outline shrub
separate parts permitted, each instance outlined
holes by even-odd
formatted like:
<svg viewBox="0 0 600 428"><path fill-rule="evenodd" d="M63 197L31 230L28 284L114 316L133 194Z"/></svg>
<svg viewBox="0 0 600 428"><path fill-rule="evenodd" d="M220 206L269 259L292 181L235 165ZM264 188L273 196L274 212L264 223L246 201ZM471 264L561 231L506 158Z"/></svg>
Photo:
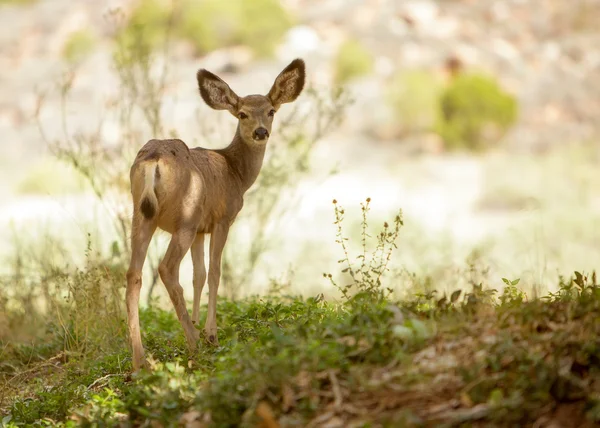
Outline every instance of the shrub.
<svg viewBox="0 0 600 428"><path fill-rule="evenodd" d="M503 90L494 79L481 75L474 74L458 76L445 90L440 100L441 115L436 127L439 134L444 140L449 149L464 148L477 151L497 142L501 139L517 118L517 103L515 98Z"/></svg>
<svg viewBox="0 0 600 428"><path fill-rule="evenodd" d="M237 42L249 46L257 56L270 56L280 40L293 23L291 15L281 6L281 2L274 0L258 0L248 1L240 0L239 2L243 18L240 23Z"/></svg>
<svg viewBox="0 0 600 428"><path fill-rule="evenodd" d="M0 0L0 6L5 5L26 5L35 3L38 0Z"/></svg>
<svg viewBox="0 0 600 428"><path fill-rule="evenodd" d="M204 1L190 1L185 4L185 13L182 14L181 28L178 32L179 36L190 41L193 45L198 54L204 54L220 47L230 45L235 42L235 36L242 20L241 11L238 0L224 2L217 0L206 0Z"/></svg>
<svg viewBox="0 0 600 428"><path fill-rule="evenodd" d="M67 61L72 63L81 61L81 60L86 58L93 50L95 45L95 36L88 30L81 30L72 33L66 41L63 50L63 56Z"/></svg>
<svg viewBox="0 0 600 428"><path fill-rule="evenodd" d="M251 2L242 0L221 1L217 0L186 1L179 3L179 7L174 10L157 0L142 0L134 10L121 33L132 40L141 39L146 47L154 48L160 40L164 39L171 25L177 38L190 41L198 54L202 55L219 48L240 44L250 47L257 56L269 56L293 21L288 12L276 0L255 0Z"/></svg>
<svg viewBox="0 0 600 428"><path fill-rule="evenodd" d="M404 134L431 130L435 125L439 117L440 110L439 101L442 87L433 74L426 72L416 71L407 71L396 74L392 79L388 87L387 96L387 101L391 106L393 110L395 122L397 122L399 127L398 132Z"/></svg>
<svg viewBox="0 0 600 428"><path fill-rule="evenodd" d="M369 51L357 40L348 40L342 44L338 51L335 61L335 81L338 83L344 83L356 77L362 76L370 73L373 67L373 58Z"/></svg>
<svg viewBox="0 0 600 428"><path fill-rule="evenodd" d="M285 9L276 0L258 0L250 2L241 0L234 0L225 2L217 0L205 0L200 2L194 1L188 1L185 5L182 17L180 36L192 42L198 53L202 54L218 48L235 44L242 44L248 46L259 56L269 56L293 21Z"/></svg>

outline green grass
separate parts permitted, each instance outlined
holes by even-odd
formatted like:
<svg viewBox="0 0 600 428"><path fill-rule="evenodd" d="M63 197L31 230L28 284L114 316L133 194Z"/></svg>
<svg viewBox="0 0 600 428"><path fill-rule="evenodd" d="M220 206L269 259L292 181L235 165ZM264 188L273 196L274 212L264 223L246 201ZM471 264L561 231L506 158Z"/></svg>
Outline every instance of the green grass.
<svg viewBox="0 0 600 428"><path fill-rule="evenodd" d="M132 376L123 301L124 263L99 259L88 249L88 264L75 272L67 268L46 273L40 277L15 274L2 280L2 288L11 292L0 297L0 314L5 314L11 331L2 333L0 347L0 409L5 426L111 426L122 423L129 426L193 424L197 426L301 426L312 425L378 426L528 426L547 418L554 419L569 415L569 422L580 426L600 421L600 287L595 274L559 278L557 292L532 300L522 290L528 286L517 279L503 279L505 287L500 292L469 276L468 287L440 296L428 286L400 297L394 295L384 277L403 221L400 215L371 236L367 230L368 201L362 205L363 222L358 236L365 250L373 238L374 249L354 259L349 258L343 224L345 211L335 203L336 238L342 249L342 276L324 275L339 291L339 300L320 295L306 298L288 294L288 288L276 284L268 294L235 301L223 298L218 301L219 348L203 344L191 355L187 350L181 327L173 312L153 305L141 310L142 333L151 369ZM19 340L19 330L25 324L39 326L33 339ZM28 292L41 287L48 305L41 309Z"/></svg>
<svg viewBox="0 0 600 428"><path fill-rule="evenodd" d="M495 299L491 291L475 286L467 293L440 299L423 295L399 302L365 295L342 302L278 295L250 298L235 302L221 299L218 307L221 347L202 346L193 357L187 353L179 324L171 311L144 309L141 314L145 345L153 357L152 370L132 378L124 333L119 337L120 347L83 358L66 356L60 346L24 349L11 342L3 347L4 366L19 367L9 375L3 370L6 391L2 404L13 427L53 420L53 424L113 424L120 420L136 425L155 421L169 426L186 416L212 422L211 426L252 426L268 413L283 422L305 424L319 417L325 419L332 408L345 424L361 421L377 425L389 423L413 426L436 423L476 422L484 424L528 425L565 407L576 408L574 419L600 422L600 338L600 287L590 278L575 277L561 281L560 292L540 300L526 301L515 285L500 299Z"/></svg>

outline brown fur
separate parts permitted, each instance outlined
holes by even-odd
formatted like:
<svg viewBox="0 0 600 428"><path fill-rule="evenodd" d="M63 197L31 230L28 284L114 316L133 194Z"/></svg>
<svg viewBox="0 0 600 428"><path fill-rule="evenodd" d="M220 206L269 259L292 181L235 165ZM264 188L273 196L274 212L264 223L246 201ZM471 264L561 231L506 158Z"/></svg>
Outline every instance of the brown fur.
<svg viewBox="0 0 600 428"><path fill-rule="evenodd" d="M239 98L224 81L206 70L200 70L197 75L200 94L209 107L228 111L240 119L233 140L226 148L215 150L200 148L191 149L181 140L150 140L139 151L130 171L131 188L133 203L132 240L132 255L127 277L127 304L130 339L133 352L133 367L136 372L145 362L139 327L138 303L141 284L141 271L149 243L157 227L172 234L172 239L159 268L159 274L168 291L185 333L188 344L193 349L198 338L198 333L193 324L197 323L200 297L207 276L204 264L204 234L210 234L210 263L208 275L209 301L205 333L210 342L217 343L216 299L220 276L221 257L229 229L242 207L244 194L255 181L261 168L274 114L282 104L294 101L303 89L305 76L304 62L297 58L279 74L267 96L251 95ZM179 266L183 257L191 247L194 270L194 299L192 317L188 314L179 280Z"/></svg>

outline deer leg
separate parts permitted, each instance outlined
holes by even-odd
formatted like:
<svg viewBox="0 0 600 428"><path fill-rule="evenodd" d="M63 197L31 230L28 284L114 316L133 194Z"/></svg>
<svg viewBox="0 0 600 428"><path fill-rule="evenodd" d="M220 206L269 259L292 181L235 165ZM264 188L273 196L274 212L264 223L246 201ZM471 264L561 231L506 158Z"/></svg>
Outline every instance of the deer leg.
<svg viewBox="0 0 600 428"><path fill-rule="evenodd" d="M193 265L193 284L194 292L192 316L192 324L198 324L199 320L199 308L202 290L206 281L206 272L204 256L204 234L198 234L193 242L191 249L191 253Z"/></svg>
<svg viewBox="0 0 600 428"><path fill-rule="evenodd" d="M176 232L173 235L165 255L159 266L159 274L167 290L183 329L190 351L194 351L199 337L198 332L193 325L187 310L182 287L179 282L179 270L182 259L190 248L196 235L196 231L184 229Z"/></svg>
<svg viewBox="0 0 600 428"><path fill-rule="evenodd" d="M146 220L138 213L134 211L131 240L131 248L132 250L129 268L127 272L126 304L127 308L130 343L132 350L132 363L134 372L137 372L145 363L144 351L142 343L139 321L139 304L140 292L142 284L142 270L149 244L156 227L156 222L152 220Z"/></svg>
<svg viewBox="0 0 600 428"><path fill-rule="evenodd" d="M206 338L213 344L218 345L216 313L216 308L218 289L220 281L221 267L221 260L222 252L226 242L229 228L228 225L218 224L211 233L210 248L210 256L208 277L209 295L208 309L207 318L205 326L205 330Z"/></svg>

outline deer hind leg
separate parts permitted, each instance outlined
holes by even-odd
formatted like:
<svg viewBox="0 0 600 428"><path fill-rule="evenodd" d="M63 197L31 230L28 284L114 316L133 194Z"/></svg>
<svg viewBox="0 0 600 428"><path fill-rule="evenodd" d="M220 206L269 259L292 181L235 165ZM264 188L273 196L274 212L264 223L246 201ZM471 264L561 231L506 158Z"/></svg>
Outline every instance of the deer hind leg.
<svg viewBox="0 0 600 428"><path fill-rule="evenodd" d="M216 308L218 289L220 281L221 267L221 256L227 239L229 227L221 223L215 227L211 234L210 247L210 256L208 278L209 294L209 298L207 318L205 326L205 335L209 342L218 345L216 313Z"/></svg>
<svg viewBox="0 0 600 428"><path fill-rule="evenodd" d="M191 249L191 253L193 265L193 287L194 291L192 317L192 323L197 325L199 321L199 308L202 291L206 281L206 272L204 256L204 234L198 234L193 243Z"/></svg>
<svg viewBox="0 0 600 428"><path fill-rule="evenodd" d="M132 350L132 363L134 372L137 372L145 363L144 350L142 345L139 318L139 301L142 282L142 270L150 241L156 228L156 222L153 220L147 220L138 212L134 212L132 228L131 245L132 250L129 268L127 272L126 304L127 308L130 343Z"/></svg>
<svg viewBox="0 0 600 428"><path fill-rule="evenodd" d="M165 256L159 266L159 274L167 290L183 329L190 351L194 351L199 337L199 334L192 323L189 314L187 310L182 287L179 282L179 270L182 259L190 248L196 235L196 231L184 229L174 233L167 250Z"/></svg>

